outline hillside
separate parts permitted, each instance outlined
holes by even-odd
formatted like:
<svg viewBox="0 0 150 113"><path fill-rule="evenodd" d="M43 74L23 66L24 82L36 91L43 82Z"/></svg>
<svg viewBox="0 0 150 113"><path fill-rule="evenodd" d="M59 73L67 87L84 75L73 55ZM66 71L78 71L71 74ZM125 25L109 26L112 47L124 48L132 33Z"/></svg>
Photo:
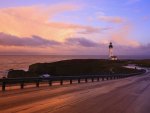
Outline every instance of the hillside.
<svg viewBox="0 0 150 113"><path fill-rule="evenodd" d="M20 77L37 77L43 74L49 74L52 76L71 76L88 75L96 75L113 74L117 74L121 73L126 74L136 72L138 71L134 69L128 69L123 67L123 66L128 64L128 62L124 60L124 61L119 60L117 61L113 61L101 59L74 59L72 60L66 60L49 63L39 63L33 64L29 66L29 70L26 72L22 70L13 70L9 72L8 76L9 78Z"/></svg>

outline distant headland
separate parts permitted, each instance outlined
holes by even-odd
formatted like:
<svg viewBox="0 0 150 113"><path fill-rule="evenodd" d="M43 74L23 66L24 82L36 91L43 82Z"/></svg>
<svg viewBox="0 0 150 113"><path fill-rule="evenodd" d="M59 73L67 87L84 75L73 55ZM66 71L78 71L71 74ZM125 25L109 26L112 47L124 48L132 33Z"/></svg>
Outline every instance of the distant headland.
<svg viewBox="0 0 150 113"><path fill-rule="evenodd" d="M150 60L115 60L97 59L73 59L71 60L65 60L49 63L38 63L30 65L28 71L20 70L10 70L8 74L8 78L12 78L31 77L39 77L44 74L48 74L52 76L73 76L96 75L100 75L109 74L107 75L114 74L128 74L136 72L138 72L138 70L136 69L131 69L123 67L129 64L135 64L138 66L146 67L150 67Z"/></svg>
<svg viewBox="0 0 150 113"><path fill-rule="evenodd" d="M114 47L112 43L113 42L110 42L108 48L109 51L108 58L104 59L79 59L65 60L49 63L38 63L30 65L28 71L20 70L9 70L7 78L28 77L39 77L44 75L47 76L75 76L94 75L101 75L106 74L104 75L117 74L126 74L135 73L139 71L140 70L134 69L130 69L123 66L125 66L129 64L134 64L138 66L149 67L150 67L150 60L121 60L117 57L119 56L115 56L113 50L114 52Z"/></svg>

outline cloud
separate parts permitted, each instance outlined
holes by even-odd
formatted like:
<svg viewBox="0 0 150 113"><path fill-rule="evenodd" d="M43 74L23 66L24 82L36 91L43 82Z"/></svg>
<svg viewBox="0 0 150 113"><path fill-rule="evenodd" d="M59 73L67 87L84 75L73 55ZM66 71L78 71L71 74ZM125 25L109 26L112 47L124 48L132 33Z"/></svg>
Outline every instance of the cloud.
<svg viewBox="0 0 150 113"><path fill-rule="evenodd" d="M110 34L110 38L111 36L110 40L111 40L117 44L120 45L125 46L128 47L126 46L132 47L136 47L140 46L140 43L135 40L134 40L130 38L127 38L130 36L128 36L130 33L131 29L131 25L127 24L128 25L124 25L120 28L115 31L112 31L114 32Z"/></svg>
<svg viewBox="0 0 150 113"><path fill-rule="evenodd" d="M140 56L145 55L150 55L150 51L149 47L150 49L150 44L146 44L148 45L140 45L137 47L130 47L132 46L129 47L120 45L116 45L116 52L117 54L128 55L142 55Z"/></svg>
<svg viewBox="0 0 150 113"><path fill-rule="evenodd" d="M13 35L21 37L29 37L36 34L37 35L41 37L47 37L47 39L51 38L55 39L62 40L67 37L70 33L74 32L74 30L73 28L67 29L69 30L59 28L59 22L57 27L56 28L53 24L53 22L51 19L56 15L65 12L69 12L75 10L79 10L79 4L78 6L73 4L59 4L59 5L41 6L35 6L21 7L5 8L1 8L0 11L0 32L2 32ZM60 26L61 28L61 24L60 22Z"/></svg>
<svg viewBox="0 0 150 113"><path fill-rule="evenodd" d="M101 21L113 23L123 23L124 21L124 19L120 17L114 16L109 16L101 15L103 16L99 16L98 19Z"/></svg>
<svg viewBox="0 0 150 113"><path fill-rule="evenodd" d="M49 26L61 29L70 30L70 29L74 30L74 33L84 34L88 34L99 33L103 31L111 29L111 27L96 27L84 25L75 24L69 23L54 22L51 22L47 24L49 25Z"/></svg>
<svg viewBox="0 0 150 113"><path fill-rule="evenodd" d="M64 42L60 42L52 40L48 40L40 37L38 36L33 35L32 37L20 37L7 34L3 33L0 33L0 46L17 46L21 47L22 45L22 47L26 46L31 47L45 47L58 46L56 47L61 46L59 47L66 46L64 47L71 46L75 46L79 47L77 46L88 47L99 47L100 45L100 44L88 39L81 37L67 38L67 40L66 38Z"/></svg>
<svg viewBox="0 0 150 113"><path fill-rule="evenodd" d="M0 52L17 53L17 54L21 52L27 53L54 54L107 54L108 50L106 42L113 41L115 45L119 45L119 48L124 48L124 50L129 50L127 49L146 51L149 46L145 46L141 47L141 45L136 41L128 38L130 27L128 26L124 26L120 28L115 31L109 27L97 27L89 25L83 25L64 22L54 22L53 17L59 14L67 12L80 10L82 6L75 4L57 4L59 5L41 6L31 6L23 7L1 8L0 11ZM99 13L99 20L106 22L119 24L124 23L124 19L120 17L116 16L107 16L103 13ZM109 34L101 33L101 32L109 30ZM105 38L108 34L110 38ZM105 41L105 45L103 42L103 37ZM90 40L86 38L92 37ZM92 40L100 40L98 42ZM67 38L72 36L72 38ZM146 48L146 50L143 49Z"/></svg>
<svg viewBox="0 0 150 113"><path fill-rule="evenodd" d="M85 26L83 27L81 27L80 31L77 33L82 34L88 34L97 33L101 33L102 31L106 31L112 29L111 27L105 27L101 28L97 27Z"/></svg>
<svg viewBox="0 0 150 113"><path fill-rule="evenodd" d="M0 33L0 54L23 54L21 55L28 54L54 54L58 55L63 54L61 55L66 54L87 55L106 55L108 54L108 50L109 40L108 38L108 43L103 43L101 40L98 42L82 37L77 37L67 38L64 42L60 42L52 40L47 40L37 36L27 37L19 37L6 34L2 33ZM113 40L114 50L114 54L117 55L129 55L127 54L134 55L150 55L150 44L134 46L134 42L130 43L132 45L128 45L129 43L127 42L131 40L127 39L123 39L123 41L121 37L121 39L111 39Z"/></svg>
<svg viewBox="0 0 150 113"><path fill-rule="evenodd" d="M36 35L42 37L43 37L49 40L49 39L53 40L62 41L66 38L70 37L70 35L73 35L78 33L83 34L98 33L105 30L106 30L110 29L106 27L103 28L99 27L87 26L78 24L74 24L65 22L55 22L53 21L53 17L61 13L73 11L80 10L81 6L80 5L72 4L57 4L59 5L41 6L33 6L21 7L5 8L1 8L0 11L0 32L20 37L31 37L32 35Z"/></svg>
<svg viewBox="0 0 150 113"><path fill-rule="evenodd" d="M73 45L77 46L77 45L85 47L96 47L101 46L99 44L95 42L82 37L80 38L76 38L78 37L74 38L70 38L66 39L65 43L66 41L66 44Z"/></svg>
<svg viewBox="0 0 150 113"><path fill-rule="evenodd" d="M64 46L68 47L64 50L67 50L68 53L75 54L79 54L83 55L81 54L94 55L108 55L108 48L109 42L107 43L103 43L102 44L101 39L98 43L91 40L89 40L85 38L80 38L74 37L76 38L70 38L66 39L66 45ZM114 55L118 55L116 56L123 55L150 55L150 44L146 45L131 46L127 46L125 43L124 45L116 42L117 41L113 41L114 49Z"/></svg>
<svg viewBox="0 0 150 113"><path fill-rule="evenodd" d="M15 36L2 33L0 33L0 45L5 46L29 46L33 47L42 46L50 46L59 45L60 43L56 41L52 40L47 40L42 38L38 36L26 37L22 37L22 38Z"/></svg>

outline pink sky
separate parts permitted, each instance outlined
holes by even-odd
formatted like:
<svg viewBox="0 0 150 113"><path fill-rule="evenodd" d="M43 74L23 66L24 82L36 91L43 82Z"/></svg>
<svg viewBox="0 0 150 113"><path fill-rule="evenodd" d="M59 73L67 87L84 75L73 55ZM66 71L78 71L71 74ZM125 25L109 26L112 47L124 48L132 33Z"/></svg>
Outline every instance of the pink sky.
<svg viewBox="0 0 150 113"><path fill-rule="evenodd" d="M72 2L60 2L44 4L47 2L39 3L33 3L29 5L19 5L1 7L0 10L0 54L34 54L75 54L102 55L108 53L108 45L111 40L114 45L116 54L139 54L137 55L149 54L149 40L143 38L145 42L140 41L139 37L136 38L135 31L135 23L129 20L128 17L122 17L122 15L116 14L117 15L112 15L110 10L110 14L103 11L95 11L95 7L90 6L88 1L87 3L83 0L79 0L80 4ZM140 1L128 1L127 5L134 4ZM85 13L92 11L92 14L85 17ZM148 20L148 16L145 16L146 18ZM91 7L91 10L87 9ZM95 16L92 15L95 14Z"/></svg>

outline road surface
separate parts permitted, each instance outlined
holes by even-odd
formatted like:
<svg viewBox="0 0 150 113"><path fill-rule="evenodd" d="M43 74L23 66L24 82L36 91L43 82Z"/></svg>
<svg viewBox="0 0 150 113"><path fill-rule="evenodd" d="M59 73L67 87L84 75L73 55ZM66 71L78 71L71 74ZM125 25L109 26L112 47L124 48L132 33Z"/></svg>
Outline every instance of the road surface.
<svg viewBox="0 0 150 113"><path fill-rule="evenodd" d="M85 83L68 85L58 86L54 86L50 87L46 86L37 88L29 88L21 90L17 90L2 92L0 92L0 113L150 113L150 73L148 72L142 75L121 79L96 82L92 83L93 82Z"/></svg>

